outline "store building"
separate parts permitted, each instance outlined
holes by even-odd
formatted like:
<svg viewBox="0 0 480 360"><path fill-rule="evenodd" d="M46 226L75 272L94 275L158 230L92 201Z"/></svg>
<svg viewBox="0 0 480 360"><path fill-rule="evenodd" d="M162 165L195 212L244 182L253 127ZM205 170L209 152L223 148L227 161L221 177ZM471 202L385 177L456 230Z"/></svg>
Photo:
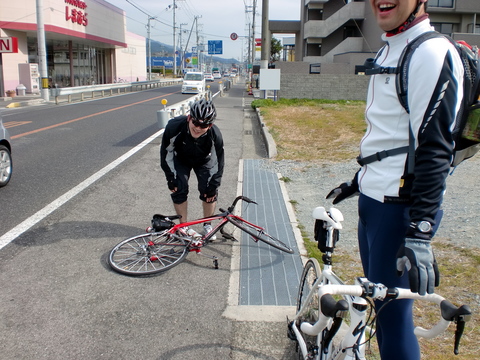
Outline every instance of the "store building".
<svg viewBox="0 0 480 360"><path fill-rule="evenodd" d="M103 0L42 0L44 31L46 42L46 51L49 87L65 87L112 83L118 81L142 81L147 79L146 58L146 43L144 37L126 31L126 16L124 11ZM37 0L15 0L13 1L0 1L0 96L4 96L8 90L16 89L19 84L25 85L27 94L40 91L37 27Z"/></svg>

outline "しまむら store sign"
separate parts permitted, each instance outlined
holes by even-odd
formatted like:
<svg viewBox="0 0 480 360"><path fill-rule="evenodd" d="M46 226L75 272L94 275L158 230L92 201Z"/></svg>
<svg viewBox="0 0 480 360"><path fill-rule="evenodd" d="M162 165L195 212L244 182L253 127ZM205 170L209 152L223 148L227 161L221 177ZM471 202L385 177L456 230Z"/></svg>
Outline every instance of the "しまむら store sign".
<svg viewBox="0 0 480 360"><path fill-rule="evenodd" d="M18 53L18 39L15 37L0 37L0 53Z"/></svg>
<svg viewBox="0 0 480 360"><path fill-rule="evenodd" d="M65 3L74 6L80 9L74 9L76 8L71 9L68 5L65 8L65 17L67 21L71 21L72 23L76 23L80 25L87 26L88 23L87 14L84 10L87 8L87 4L83 1L79 0L65 0Z"/></svg>

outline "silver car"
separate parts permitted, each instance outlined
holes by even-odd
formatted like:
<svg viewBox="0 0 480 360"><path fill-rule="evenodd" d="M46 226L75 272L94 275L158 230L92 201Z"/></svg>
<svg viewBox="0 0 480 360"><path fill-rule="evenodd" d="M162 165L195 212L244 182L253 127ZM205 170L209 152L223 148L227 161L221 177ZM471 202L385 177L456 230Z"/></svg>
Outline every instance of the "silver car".
<svg viewBox="0 0 480 360"><path fill-rule="evenodd" d="M11 142L9 134L7 130L4 126L2 121L1 112L0 115L0 187L7 185L11 178L12 172Z"/></svg>

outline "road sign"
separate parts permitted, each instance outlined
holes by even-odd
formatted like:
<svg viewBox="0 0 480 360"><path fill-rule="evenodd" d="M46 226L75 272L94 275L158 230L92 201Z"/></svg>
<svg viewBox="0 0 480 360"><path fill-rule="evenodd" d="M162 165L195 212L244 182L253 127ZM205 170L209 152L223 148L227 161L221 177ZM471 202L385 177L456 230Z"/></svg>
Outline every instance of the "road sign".
<svg viewBox="0 0 480 360"><path fill-rule="evenodd" d="M234 33L233 32L230 36L231 40L237 40L238 38L238 34Z"/></svg>
<svg viewBox="0 0 480 360"><path fill-rule="evenodd" d="M208 54L214 54L212 55L219 54L223 54L223 48L222 50L223 45L223 41L221 40L209 40L208 43Z"/></svg>
<svg viewBox="0 0 480 360"><path fill-rule="evenodd" d="M255 38L255 45L258 47L260 47L262 43L262 39L260 38Z"/></svg>

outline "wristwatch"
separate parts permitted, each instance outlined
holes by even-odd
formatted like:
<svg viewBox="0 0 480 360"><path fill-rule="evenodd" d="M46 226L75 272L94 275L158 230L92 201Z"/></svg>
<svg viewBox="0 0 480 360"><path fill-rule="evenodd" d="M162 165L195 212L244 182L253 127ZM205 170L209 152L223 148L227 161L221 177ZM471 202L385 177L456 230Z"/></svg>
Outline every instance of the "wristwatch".
<svg viewBox="0 0 480 360"><path fill-rule="evenodd" d="M416 225L418 230L423 233L430 233L432 230L432 226L430 222L426 221L419 221L421 222L417 222Z"/></svg>

